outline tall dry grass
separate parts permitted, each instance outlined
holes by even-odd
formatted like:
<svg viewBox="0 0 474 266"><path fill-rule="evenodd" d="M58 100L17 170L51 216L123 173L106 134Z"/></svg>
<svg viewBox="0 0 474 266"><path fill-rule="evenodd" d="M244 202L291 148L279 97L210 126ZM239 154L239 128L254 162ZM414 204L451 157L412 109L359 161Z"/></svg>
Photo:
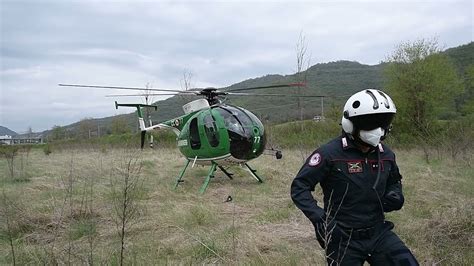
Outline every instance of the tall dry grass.
<svg viewBox="0 0 474 266"><path fill-rule="evenodd" d="M177 190L172 189L176 177L186 162L174 148L142 151L140 157L142 187L135 199L141 210L128 230L124 250L126 264L208 264L324 265L324 252L317 243L312 225L293 204L289 196L289 187L302 162L300 150L284 150L284 158L278 161L268 156L263 156L249 163L264 179L264 184L259 184L243 169L235 167L229 169L234 175L232 181L218 170L204 196L198 192L208 169L198 166L188 169ZM5 219L0 218L0 264L12 264L12 245L14 249L17 264L119 264L121 240L117 232L110 178L123 161L124 153L134 153L123 149L101 147L55 151L48 156L37 150L32 150L29 156L29 182L11 182L8 178L0 177L0 188L21 207L21 216L11 216L19 222L19 228L13 236L5 231ZM473 264L473 217L474 171L467 161L454 161L449 156L426 163L421 150L397 151L397 157L403 176L406 204L403 209L388 216L396 225L396 231L423 264ZM0 172L8 171L6 162L0 160ZM314 196L321 200L321 193L319 187ZM227 201L229 194L233 200Z"/></svg>

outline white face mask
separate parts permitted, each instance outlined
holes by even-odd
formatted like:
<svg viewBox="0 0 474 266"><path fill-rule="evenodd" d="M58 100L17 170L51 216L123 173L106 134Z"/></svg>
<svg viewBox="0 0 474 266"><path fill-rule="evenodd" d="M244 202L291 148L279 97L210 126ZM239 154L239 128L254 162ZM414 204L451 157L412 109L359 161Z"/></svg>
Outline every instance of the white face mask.
<svg viewBox="0 0 474 266"><path fill-rule="evenodd" d="M360 130L359 135L360 139L367 144L371 145L371 146L375 147L379 144L381 139L384 135L385 133L384 129L383 129L379 127L375 129L367 131L365 130Z"/></svg>

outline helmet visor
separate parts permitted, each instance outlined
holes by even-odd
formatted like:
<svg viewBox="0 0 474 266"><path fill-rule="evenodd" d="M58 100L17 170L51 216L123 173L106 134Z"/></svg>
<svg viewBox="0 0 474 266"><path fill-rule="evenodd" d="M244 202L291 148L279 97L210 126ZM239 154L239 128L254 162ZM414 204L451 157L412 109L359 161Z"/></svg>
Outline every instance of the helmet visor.
<svg viewBox="0 0 474 266"><path fill-rule="evenodd" d="M351 120L357 129L362 130L371 130L381 127L379 128L387 129L390 125L392 122L395 115L395 113L380 113L378 114L371 114L351 117L350 120Z"/></svg>

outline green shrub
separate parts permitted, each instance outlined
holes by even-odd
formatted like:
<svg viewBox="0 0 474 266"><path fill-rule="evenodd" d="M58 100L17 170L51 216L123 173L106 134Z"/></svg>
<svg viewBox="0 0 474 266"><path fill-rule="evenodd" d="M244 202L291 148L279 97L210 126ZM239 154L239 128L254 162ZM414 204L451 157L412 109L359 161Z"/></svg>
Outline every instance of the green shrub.
<svg viewBox="0 0 474 266"><path fill-rule="evenodd" d="M96 234L96 223L91 219L82 219L75 222L71 225L71 228L69 234L70 239L75 240L79 239L82 237L86 236L90 236Z"/></svg>
<svg viewBox="0 0 474 266"><path fill-rule="evenodd" d="M207 209L205 206L201 205L196 205L198 206L193 206L186 215L185 219L184 219L186 228L187 227L194 226L202 226L212 224L212 223L215 219L213 218L215 217L211 210Z"/></svg>
<svg viewBox="0 0 474 266"><path fill-rule="evenodd" d="M305 121L300 121L270 126L267 126L267 136L269 140L269 143L283 148L294 148L303 145L311 149L316 147L339 135L341 132L341 128L337 122L330 120L316 122L312 120L307 120Z"/></svg>
<svg viewBox="0 0 474 266"><path fill-rule="evenodd" d="M47 144L43 146L43 150L44 154L48 156L48 155L52 153L52 150L50 145L48 144Z"/></svg>

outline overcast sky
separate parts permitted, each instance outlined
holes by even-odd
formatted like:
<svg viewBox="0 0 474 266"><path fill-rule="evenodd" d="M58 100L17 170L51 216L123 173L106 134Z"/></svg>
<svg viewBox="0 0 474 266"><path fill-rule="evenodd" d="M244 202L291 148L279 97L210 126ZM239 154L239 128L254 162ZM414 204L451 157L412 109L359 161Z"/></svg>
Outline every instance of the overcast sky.
<svg viewBox="0 0 474 266"><path fill-rule="evenodd" d="M0 0L1 43L0 94L0 124L18 132L24 132L31 126L34 132L49 129L56 125L66 125L87 117L97 118L117 114L113 104L114 99L104 97L109 91L57 87L57 83L72 83L119 86L144 86L149 83L158 88L181 89L180 81L185 70L193 72L192 86L227 86L243 80L269 74L290 74L294 72L296 63L295 47L301 31L305 37L312 64L341 60L350 60L372 65L384 60L400 42L436 37L441 47L450 48L473 41L473 5L471 0L405 1L366 0L326 1L168 1L87 1Z"/></svg>

